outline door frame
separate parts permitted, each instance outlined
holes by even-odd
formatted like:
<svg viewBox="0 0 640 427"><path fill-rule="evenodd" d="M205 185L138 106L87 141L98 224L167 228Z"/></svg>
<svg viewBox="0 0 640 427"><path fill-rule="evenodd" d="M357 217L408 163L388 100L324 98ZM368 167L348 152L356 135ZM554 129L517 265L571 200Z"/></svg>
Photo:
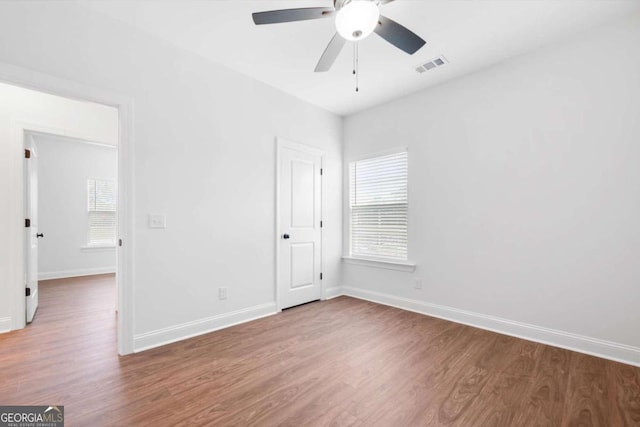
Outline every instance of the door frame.
<svg viewBox="0 0 640 427"><path fill-rule="evenodd" d="M133 142L134 138L133 121L134 106L133 99L120 94L92 87L9 64L0 62L0 81L4 83L72 99L92 102L116 108L118 112L118 210L117 214L118 236L123 242L123 246L116 245L117 261L118 314L117 319L117 352L121 355L133 353L134 305L133 281L134 275L134 201L133 185L134 169ZM16 120L12 125L10 144L10 150L16 160L10 163L10 196L11 216L16 224L23 225L24 217L23 205L24 191L23 169L24 165L24 130L68 136L68 131L41 126L35 123L26 123ZM9 266L10 288L12 315L12 330L25 327L24 270L24 234L23 227L14 227L7 239L12 255Z"/></svg>
<svg viewBox="0 0 640 427"><path fill-rule="evenodd" d="M326 155L324 151L318 148L300 143L281 137L276 138L275 205L275 233L274 237L275 243L275 286L274 295L277 313L282 311L282 304L279 286L281 274L279 265L280 259L281 232L280 227L280 181L282 150L286 148L314 155L321 156L321 167L324 171L324 166L326 163ZM324 271L324 257L325 235L323 226L320 231L320 265L321 271ZM325 219L325 206L324 172L320 180L321 204L321 220ZM326 296L324 280L320 280L321 300L325 300Z"/></svg>

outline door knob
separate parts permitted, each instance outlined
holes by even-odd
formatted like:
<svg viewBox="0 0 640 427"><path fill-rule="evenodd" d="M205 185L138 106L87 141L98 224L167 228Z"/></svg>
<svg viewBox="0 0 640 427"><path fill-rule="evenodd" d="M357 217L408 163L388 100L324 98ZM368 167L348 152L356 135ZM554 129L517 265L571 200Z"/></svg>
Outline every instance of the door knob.
<svg viewBox="0 0 640 427"><path fill-rule="evenodd" d="M290 238L289 234L283 234L283 239L285 239L285 240Z"/></svg>
<svg viewBox="0 0 640 427"><path fill-rule="evenodd" d="M37 238L41 238L45 236L44 235L43 233L37 233L36 236Z"/></svg>

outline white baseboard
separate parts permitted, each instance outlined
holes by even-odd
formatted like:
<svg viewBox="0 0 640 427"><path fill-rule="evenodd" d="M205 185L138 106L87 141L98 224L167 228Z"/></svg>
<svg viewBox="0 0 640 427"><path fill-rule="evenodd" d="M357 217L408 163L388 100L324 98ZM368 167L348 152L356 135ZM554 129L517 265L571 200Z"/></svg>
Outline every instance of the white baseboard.
<svg viewBox="0 0 640 427"><path fill-rule="evenodd" d="M501 318L429 303L351 287L342 287L343 295L366 300L455 322L503 334L604 358L640 367L640 348L547 328Z"/></svg>
<svg viewBox="0 0 640 427"><path fill-rule="evenodd" d="M47 280L65 278L85 276L104 274L116 273L116 267L114 266L112 267L106 267L85 269L69 270L65 271L45 272L39 272L38 276L38 280Z"/></svg>
<svg viewBox="0 0 640 427"><path fill-rule="evenodd" d="M0 333L8 332L11 330L12 326L12 321L11 317L4 317L0 318Z"/></svg>
<svg viewBox="0 0 640 427"><path fill-rule="evenodd" d="M325 300L331 299L342 295L343 294L342 289L341 287L330 287L325 290Z"/></svg>
<svg viewBox="0 0 640 427"><path fill-rule="evenodd" d="M134 352L139 352L196 336L204 334L239 324L275 314L278 312L275 303L267 303L260 305L251 307L202 319L141 334L134 335Z"/></svg>

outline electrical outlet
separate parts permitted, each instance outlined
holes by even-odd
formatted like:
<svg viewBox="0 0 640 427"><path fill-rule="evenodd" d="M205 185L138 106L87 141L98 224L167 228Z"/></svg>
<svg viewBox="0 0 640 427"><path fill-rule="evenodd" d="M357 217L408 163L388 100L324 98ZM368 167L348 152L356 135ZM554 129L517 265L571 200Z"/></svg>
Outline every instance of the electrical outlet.
<svg viewBox="0 0 640 427"><path fill-rule="evenodd" d="M422 289L422 279L420 278L415 278L414 281L414 289Z"/></svg>
<svg viewBox="0 0 640 427"><path fill-rule="evenodd" d="M223 287L219 288L219 298L220 300L224 300L227 299L227 289L226 287Z"/></svg>

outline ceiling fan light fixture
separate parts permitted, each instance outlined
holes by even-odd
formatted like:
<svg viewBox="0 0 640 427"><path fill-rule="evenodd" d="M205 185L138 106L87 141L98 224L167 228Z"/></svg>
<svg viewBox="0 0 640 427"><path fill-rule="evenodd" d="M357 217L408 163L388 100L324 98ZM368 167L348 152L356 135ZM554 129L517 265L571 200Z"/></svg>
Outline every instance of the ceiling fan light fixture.
<svg viewBox="0 0 640 427"><path fill-rule="evenodd" d="M346 4L338 11L335 22L337 31L344 39L351 41L357 41L365 38L373 32L378 22L380 14L378 6L376 3L370 0L353 0Z"/></svg>

